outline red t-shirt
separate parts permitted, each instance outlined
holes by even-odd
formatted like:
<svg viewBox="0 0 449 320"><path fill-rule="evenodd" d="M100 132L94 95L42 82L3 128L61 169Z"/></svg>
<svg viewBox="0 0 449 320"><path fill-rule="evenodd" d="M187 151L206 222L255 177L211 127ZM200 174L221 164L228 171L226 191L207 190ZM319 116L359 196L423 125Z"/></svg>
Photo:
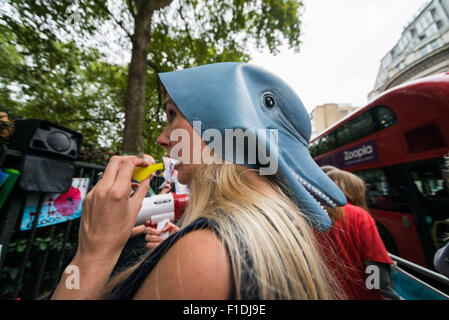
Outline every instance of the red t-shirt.
<svg viewBox="0 0 449 320"><path fill-rule="evenodd" d="M362 300L383 299L380 290L373 289L371 290L367 289L365 282L367 277L365 261L369 261L389 264L393 263L387 252L376 227L375 222L368 212L361 208L348 203L344 208L345 218L345 223L340 219L337 220L332 228L325 232L320 233L316 232L317 238L324 257L326 261L346 293L349 299Z"/></svg>

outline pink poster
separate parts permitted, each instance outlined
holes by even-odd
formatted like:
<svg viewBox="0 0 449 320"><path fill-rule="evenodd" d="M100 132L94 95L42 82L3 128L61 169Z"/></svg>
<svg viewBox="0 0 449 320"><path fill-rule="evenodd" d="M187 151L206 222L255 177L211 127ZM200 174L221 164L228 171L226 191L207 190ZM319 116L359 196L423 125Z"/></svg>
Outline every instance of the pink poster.
<svg viewBox="0 0 449 320"><path fill-rule="evenodd" d="M89 183L89 178L73 178L71 187L64 194L47 194L44 196L43 203L41 208L37 227L42 227L80 218L83 200L87 194ZM30 193L26 202L22 220L20 230L28 230L32 228L34 218L36 215L39 197L39 193Z"/></svg>

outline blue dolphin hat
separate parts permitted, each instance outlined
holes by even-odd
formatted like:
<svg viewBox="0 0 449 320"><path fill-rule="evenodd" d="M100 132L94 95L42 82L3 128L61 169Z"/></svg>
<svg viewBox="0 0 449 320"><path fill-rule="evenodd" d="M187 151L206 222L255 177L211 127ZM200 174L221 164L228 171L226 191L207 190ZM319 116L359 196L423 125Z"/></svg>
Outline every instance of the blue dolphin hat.
<svg viewBox="0 0 449 320"><path fill-rule="evenodd" d="M332 207L346 205L346 199L343 193L319 167L312 158L309 152L311 125L309 116L299 97L283 80L261 68L245 63L228 63L212 64L188 69L158 74L160 80L171 98L184 116L201 136L208 129L218 130L224 138L229 129L242 129L257 137L257 145L260 150L264 146L269 152L271 157L277 161L277 172L287 187L289 195L310 221L313 227L321 232L331 227L331 221L323 206ZM242 164L237 161L238 153L234 145L231 157L223 148L213 149L223 158L232 162ZM259 160L253 165L248 160L248 143L243 150L245 165L263 168ZM275 138L270 134L265 134L259 129L274 130L278 133ZM196 121L200 122L201 126L195 125Z"/></svg>

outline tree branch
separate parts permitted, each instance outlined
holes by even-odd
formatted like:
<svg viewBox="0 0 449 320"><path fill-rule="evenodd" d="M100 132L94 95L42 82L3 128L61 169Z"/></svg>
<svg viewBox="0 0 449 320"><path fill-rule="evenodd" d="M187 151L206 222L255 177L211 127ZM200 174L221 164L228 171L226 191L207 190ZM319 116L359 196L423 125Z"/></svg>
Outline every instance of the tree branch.
<svg viewBox="0 0 449 320"><path fill-rule="evenodd" d="M191 36L188 28L188 24L184 17L182 13L183 6L182 4L182 0L180 0L180 6L178 10L179 13L182 20L183 20L185 28L185 31L189 40L191 49L193 54L196 58L196 59L198 63L199 59L197 55L194 47L193 40Z"/></svg>
<svg viewBox="0 0 449 320"><path fill-rule="evenodd" d="M148 66L152 68L155 72L156 70L156 73L159 73L160 72L160 68L155 64L150 61L147 61Z"/></svg>
<svg viewBox="0 0 449 320"><path fill-rule="evenodd" d="M132 36L127 29L126 29L121 21L117 20L113 13L108 8L106 3L102 3L103 7L106 11L108 14L122 30L126 33L129 38L133 37ZM132 12L131 13L132 15Z"/></svg>
<svg viewBox="0 0 449 320"><path fill-rule="evenodd" d="M124 119L120 118L86 118L84 119L75 119L67 120L59 122L59 124L63 124L75 122L101 122L105 121L116 122Z"/></svg>

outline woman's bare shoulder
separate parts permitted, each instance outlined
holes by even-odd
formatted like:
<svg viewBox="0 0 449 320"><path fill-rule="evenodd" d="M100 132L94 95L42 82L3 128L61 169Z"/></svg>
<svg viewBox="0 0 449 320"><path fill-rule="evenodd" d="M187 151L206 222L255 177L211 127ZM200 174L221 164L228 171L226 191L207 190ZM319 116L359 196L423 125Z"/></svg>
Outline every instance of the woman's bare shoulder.
<svg viewBox="0 0 449 320"><path fill-rule="evenodd" d="M185 235L176 242L167 252L148 276L134 298L139 299L224 299L230 298L230 291L232 287L232 271L229 257L226 248L221 239L214 231L207 229L202 229L190 232Z"/></svg>

